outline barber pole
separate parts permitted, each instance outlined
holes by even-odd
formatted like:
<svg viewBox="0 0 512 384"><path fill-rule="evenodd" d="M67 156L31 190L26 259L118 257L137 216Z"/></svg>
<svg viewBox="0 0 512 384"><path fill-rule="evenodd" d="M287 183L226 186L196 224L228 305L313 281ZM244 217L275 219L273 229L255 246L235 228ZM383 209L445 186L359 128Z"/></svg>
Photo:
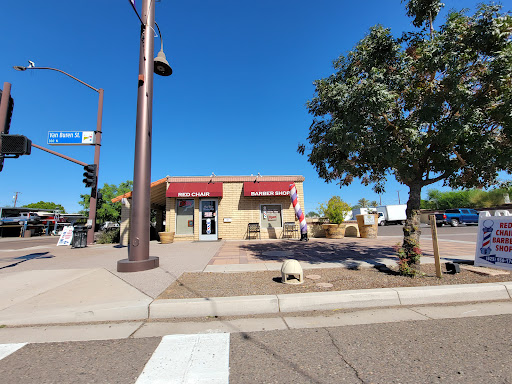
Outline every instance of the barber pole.
<svg viewBox="0 0 512 384"><path fill-rule="evenodd" d="M308 240L307 233L307 225L305 217L301 209L298 199L296 187L294 183L293 183L289 185L290 197L297 217L300 223L301 237L300 241L304 240L306 241Z"/></svg>

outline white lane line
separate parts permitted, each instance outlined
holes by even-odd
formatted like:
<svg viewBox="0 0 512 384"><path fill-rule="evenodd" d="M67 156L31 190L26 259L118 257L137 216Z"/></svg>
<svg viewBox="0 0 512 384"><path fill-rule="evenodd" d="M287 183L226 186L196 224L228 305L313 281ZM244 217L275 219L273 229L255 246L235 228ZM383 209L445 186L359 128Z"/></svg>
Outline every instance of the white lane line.
<svg viewBox="0 0 512 384"><path fill-rule="evenodd" d="M177 335L168 335L163 337L161 342L144 368L135 384L171 383L190 384L196 383L225 384L229 383L229 355L230 333L213 333L211 334Z"/></svg>
<svg viewBox="0 0 512 384"><path fill-rule="evenodd" d="M20 349L28 343L14 343L12 344L0 344L0 360L1 360Z"/></svg>

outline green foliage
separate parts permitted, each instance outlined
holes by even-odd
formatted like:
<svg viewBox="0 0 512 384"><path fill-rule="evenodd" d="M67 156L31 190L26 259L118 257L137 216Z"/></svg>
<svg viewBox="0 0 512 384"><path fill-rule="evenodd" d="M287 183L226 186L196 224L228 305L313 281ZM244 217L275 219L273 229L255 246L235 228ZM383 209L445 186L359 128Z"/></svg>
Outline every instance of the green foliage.
<svg viewBox="0 0 512 384"><path fill-rule="evenodd" d="M319 213L312 211L311 211L307 213L306 216L307 217L309 218L320 217Z"/></svg>
<svg viewBox="0 0 512 384"><path fill-rule="evenodd" d="M326 204L321 204L319 209L322 215L328 218L330 223L335 224L340 224L344 222L345 218L350 211L351 213L351 207L338 196L332 196Z"/></svg>
<svg viewBox="0 0 512 384"><path fill-rule="evenodd" d="M365 208L372 207L376 207L379 205L377 201L370 201L365 198L362 198L358 200L358 204L352 206L352 209Z"/></svg>
<svg viewBox="0 0 512 384"><path fill-rule="evenodd" d="M479 189L474 189L458 191L448 191L444 192L434 189L429 190L427 196L427 200L422 200L422 209L443 210L453 208L489 208L498 206L504 204L505 200L504 195L507 194L511 195L512 189L502 188L498 188L486 191Z"/></svg>
<svg viewBox="0 0 512 384"><path fill-rule="evenodd" d="M120 241L120 228L116 228L114 229L108 230L99 234L96 242L99 244L108 244L119 243Z"/></svg>
<svg viewBox="0 0 512 384"><path fill-rule="evenodd" d="M437 16L442 7L445 5L438 0L401 0L406 3L407 16L414 17L413 24L416 27L420 27L428 22L430 26L430 24Z"/></svg>
<svg viewBox="0 0 512 384"><path fill-rule="evenodd" d="M113 184L104 184L102 188L98 190L103 195L101 200L97 201L97 222L101 223L108 221L119 222L121 215L121 202L113 203L111 201L112 199L125 193L130 192L133 188L133 181L126 181L121 183L117 186ZM78 203L84 207L84 209L81 213L87 217L88 213L90 199L90 195L81 195L82 200Z"/></svg>
<svg viewBox="0 0 512 384"><path fill-rule="evenodd" d="M364 185L373 184L376 193L382 193L387 176L394 175L399 182L409 187L408 216L420 208L421 188L439 181L454 188L485 188L496 183L499 170L511 171L512 137L512 15L500 13L501 7L497 5L481 5L473 16L468 16L463 12L452 12L438 31L430 36L423 30L395 38L389 29L379 25L372 27L369 32L348 54L340 56L334 63L335 73L325 79L315 80L316 96L306 104L314 119L307 139L310 145L308 160L326 182L337 181L342 186L350 185L355 178L360 178ZM438 1L410 0L408 4L408 12L420 21L441 6ZM404 242L409 235L419 240L419 230L404 232ZM306 145L298 146L299 153L306 153Z"/></svg>
<svg viewBox="0 0 512 384"><path fill-rule="evenodd" d="M25 206L22 207L29 208L37 208L51 210L60 210L60 213L66 213L65 209L62 205L51 202L38 201L40 202L23 205Z"/></svg>

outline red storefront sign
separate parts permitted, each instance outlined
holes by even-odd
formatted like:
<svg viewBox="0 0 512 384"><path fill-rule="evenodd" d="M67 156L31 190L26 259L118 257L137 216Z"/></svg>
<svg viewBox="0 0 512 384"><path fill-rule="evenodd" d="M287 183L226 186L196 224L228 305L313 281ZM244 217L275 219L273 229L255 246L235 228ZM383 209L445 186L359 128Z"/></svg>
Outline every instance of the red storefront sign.
<svg viewBox="0 0 512 384"><path fill-rule="evenodd" d="M292 182L244 182L244 196L246 197L285 196L289 196L289 186Z"/></svg>
<svg viewBox="0 0 512 384"><path fill-rule="evenodd" d="M223 182L209 183L201 183L189 182L191 183L184 182L186 183L170 183L170 184L166 192L166 197L176 197L180 198L195 197L223 197Z"/></svg>

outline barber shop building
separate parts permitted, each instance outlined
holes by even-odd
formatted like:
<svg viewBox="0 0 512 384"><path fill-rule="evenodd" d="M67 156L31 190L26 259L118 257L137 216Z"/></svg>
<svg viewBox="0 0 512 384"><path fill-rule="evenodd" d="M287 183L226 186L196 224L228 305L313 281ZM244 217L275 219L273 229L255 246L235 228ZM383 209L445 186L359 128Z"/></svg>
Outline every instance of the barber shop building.
<svg viewBox="0 0 512 384"><path fill-rule="evenodd" d="M151 183L151 208L156 215L156 232L174 232L174 241L187 240L187 241L238 240L251 238L278 239L287 236L290 229L295 229L291 236L297 236L299 224L290 197L290 184L295 183L299 203L304 213L303 176L213 176L175 177L167 177ZM128 244L129 239L131 192L111 200L115 202L122 201L121 228L121 244Z"/></svg>

